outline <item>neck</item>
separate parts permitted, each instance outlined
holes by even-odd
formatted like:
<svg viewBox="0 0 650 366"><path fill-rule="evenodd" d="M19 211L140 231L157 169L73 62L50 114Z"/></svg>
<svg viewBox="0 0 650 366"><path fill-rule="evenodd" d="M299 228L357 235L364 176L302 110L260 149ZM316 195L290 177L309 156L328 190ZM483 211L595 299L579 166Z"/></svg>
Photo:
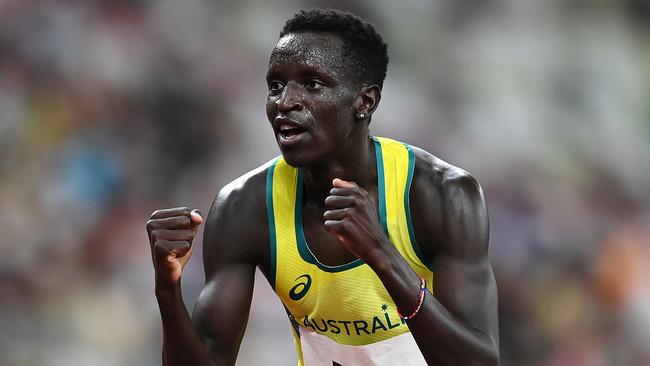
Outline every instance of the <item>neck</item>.
<svg viewBox="0 0 650 366"><path fill-rule="evenodd" d="M315 164L302 167L306 197L307 195L306 203L324 206L324 201L332 187L333 178L337 178L348 181L352 181L364 189L369 190L376 188L377 182L376 160L373 140L367 134L357 139L353 139L338 151L335 157L320 164Z"/></svg>

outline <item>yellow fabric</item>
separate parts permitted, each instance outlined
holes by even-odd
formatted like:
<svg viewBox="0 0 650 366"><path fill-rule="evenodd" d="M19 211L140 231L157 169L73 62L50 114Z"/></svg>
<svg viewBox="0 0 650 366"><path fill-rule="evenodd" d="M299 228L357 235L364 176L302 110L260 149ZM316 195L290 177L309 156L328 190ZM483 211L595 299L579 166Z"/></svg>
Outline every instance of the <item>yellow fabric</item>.
<svg viewBox="0 0 650 366"><path fill-rule="evenodd" d="M304 327L309 327L340 344L359 346L382 341L409 331L407 325L401 322L392 299L372 269L360 260L334 268L319 264L304 241L300 228L301 222L301 208L296 205L302 201L302 184L300 170L290 166L280 157L272 167L267 184L272 182L271 201L269 205L272 262L271 267L275 269L275 277L271 279L274 289L290 313L293 321ZM390 240L408 263L420 277L425 278L431 289L433 274L420 258L411 240L409 227L408 198L409 171L412 171L413 155L408 146L400 142L384 138L374 138L378 165L378 185L380 194L384 189L385 220ZM293 331L297 349L301 360L299 333ZM413 289L414 302L417 297L417 289Z"/></svg>

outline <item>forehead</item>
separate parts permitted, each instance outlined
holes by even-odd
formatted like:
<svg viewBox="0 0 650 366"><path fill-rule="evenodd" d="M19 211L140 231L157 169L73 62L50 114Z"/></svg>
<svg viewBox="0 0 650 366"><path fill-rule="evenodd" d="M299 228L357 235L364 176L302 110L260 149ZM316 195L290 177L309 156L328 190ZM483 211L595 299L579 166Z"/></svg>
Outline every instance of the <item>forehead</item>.
<svg viewBox="0 0 650 366"><path fill-rule="evenodd" d="M276 46L272 52L269 63L269 69L279 66L286 63L299 63L314 67L327 69L331 70L336 69L344 64L343 59L343 42L338 36L328 33L300 32L302 33L290 33L280 38Z"/></svg>

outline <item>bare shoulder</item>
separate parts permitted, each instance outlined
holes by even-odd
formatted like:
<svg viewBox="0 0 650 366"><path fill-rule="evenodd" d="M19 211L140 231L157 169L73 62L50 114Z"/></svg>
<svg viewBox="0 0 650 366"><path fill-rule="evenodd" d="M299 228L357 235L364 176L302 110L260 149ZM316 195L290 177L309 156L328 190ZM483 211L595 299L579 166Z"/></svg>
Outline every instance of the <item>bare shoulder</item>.
<svg viewBox="0 0 650 366"><path fill-rule="evenodd" d="M440 193L451 191L461 190L467 193L477 193L481 190L478 181L468 172L443 160L424 150L417 147L411 147L414 153L416 159L414 177L414 183L424 189L437 191Z"/></svg>
<svg viewBox="0 0 650 366"><path fill-rule="evenodd" d="M411 207L416 235L424 239L418 241L423 250L433 255L440 251L451 251L461 256L470 255L474 252L483 252L487 250L488 230L487 210L482 190L477 180L466 171L443 160L420 148L412 147L416 159L415 168L411 190Z"/></svg>
<svg viewBox="0 0 650 366"><path fill-rule="evenodd" d="M271 161L241 176L224 186L217 195L212 204L206 223L204 239L204 264L207 270L217 261L228 261L260 264L264 259L268 234L265 194L267 170L271 164Z"/></svg>
<svg viewBox="0 0 650 366"><path fill-rule="evenodd" d="M265 207L265 189L266 175L271 162L269 162L241 176L227 184L221 189L216 197L210 210L210 213L220 213L224 211L227 213L235 213L240 210L245 210L249 213L257 212ZM233 217L226 217L231 219Z"/></svg>

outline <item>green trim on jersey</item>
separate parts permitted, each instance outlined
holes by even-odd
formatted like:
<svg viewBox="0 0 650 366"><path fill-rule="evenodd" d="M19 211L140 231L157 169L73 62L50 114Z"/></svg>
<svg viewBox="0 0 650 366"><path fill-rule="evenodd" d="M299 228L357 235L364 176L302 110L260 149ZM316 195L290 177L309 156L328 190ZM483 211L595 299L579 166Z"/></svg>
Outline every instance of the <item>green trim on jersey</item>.
<svg viewBox="0 0 650 366"><path fill-rule="evenodd" d="M268 224L270 252L269 253L269 280L272 288L275 290L276 266L276 247L277 249L276 240L275 219L273 203L273 175L279 158L276 158L267 170L266 183L266 201Z"/></svg>
<svg viewBox="0 0 650 366"><path fill-rule="evenodd" d="M378 206L380 222L383 228L385 233L388 234L386 211L385 182L384 166L382 148L381 144L377 138L373 137L373 141L375 146L376 163L377 167L378 185Z"/></svg>
<svg viewBox="0 0 650 366"><path fill-rule="evenodd" d="M410 206L410 201L409 199L411 186L414 173L415 163L415 156L412 149L408 144L404 144L408 152L408 174L405 192L404 193L404 202L411 245L418 258L433 272L433 261L431 258L427 258L422 251L416 240L411 217Z"/></svg>

